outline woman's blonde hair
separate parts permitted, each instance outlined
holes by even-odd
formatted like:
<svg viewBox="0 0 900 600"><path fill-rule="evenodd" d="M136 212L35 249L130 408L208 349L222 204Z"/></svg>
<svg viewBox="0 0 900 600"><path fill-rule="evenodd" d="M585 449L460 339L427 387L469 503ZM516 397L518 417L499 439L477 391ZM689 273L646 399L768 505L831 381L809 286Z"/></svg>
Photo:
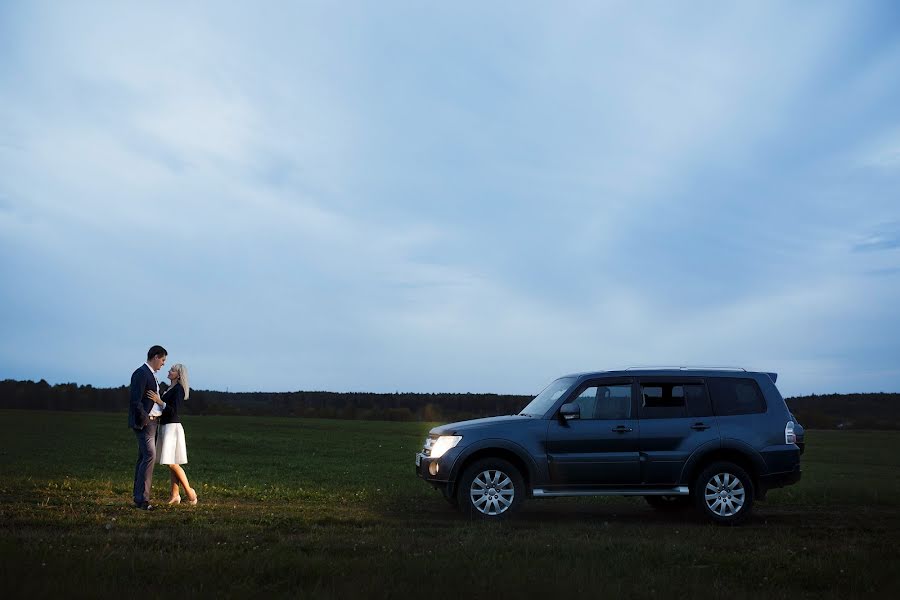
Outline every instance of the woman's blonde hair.
<svg viewBox="0 0 900 600"><path fill-rule="evenodd" d="M173 365L172 369L176 371L178 378L177 382L180 383L184 390L184 398L185 400L189 398L190 388L188 371L185 365L179 363L174 365Z"/></svg>

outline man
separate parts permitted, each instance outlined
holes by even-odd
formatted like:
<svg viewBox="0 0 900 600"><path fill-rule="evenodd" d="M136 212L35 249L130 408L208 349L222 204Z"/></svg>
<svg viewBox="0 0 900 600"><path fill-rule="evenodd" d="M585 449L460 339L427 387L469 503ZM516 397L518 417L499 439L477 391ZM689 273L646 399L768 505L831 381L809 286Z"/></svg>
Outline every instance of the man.
<svg viewBox="0 0 900 600"><path fill-rule="evenodd" d="M154 374L166 363L167 351L162 347L154 344L147 353L147 361L134 372L131 377L128 425L136 434L138 445L138 458L136 466L133 495L135 506L140 509L150 511L155 509L149 502L151 490L153 469L156 457L156 435L159 417L162 413L161 408L148 398L146 392L150 390L159 393L159 385Z"/></svg>

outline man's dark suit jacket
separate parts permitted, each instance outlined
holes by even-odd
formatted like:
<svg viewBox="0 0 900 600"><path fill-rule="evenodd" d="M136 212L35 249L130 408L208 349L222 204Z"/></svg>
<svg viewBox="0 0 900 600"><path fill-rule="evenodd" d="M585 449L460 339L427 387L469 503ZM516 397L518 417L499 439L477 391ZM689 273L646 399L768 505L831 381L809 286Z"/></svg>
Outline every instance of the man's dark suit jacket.
<svg viewBox="0 0 900 600"><path fill-rule="evenodd" d="M153 406L153 401L145 396L147 390L157 391L157 383L154 375L149 367L145 364L135 370L131 378L128 423L129 427L136 430L140 430L144 428L149 421L149 413Z"/></svg>

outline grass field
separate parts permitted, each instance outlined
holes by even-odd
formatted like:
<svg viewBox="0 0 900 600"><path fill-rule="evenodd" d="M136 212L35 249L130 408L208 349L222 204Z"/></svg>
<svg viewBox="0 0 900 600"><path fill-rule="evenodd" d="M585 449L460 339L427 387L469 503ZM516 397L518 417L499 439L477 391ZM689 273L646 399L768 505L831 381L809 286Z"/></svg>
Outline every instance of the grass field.
<svg viewBox="0 0 900 600"><path fill-rule="evenodd" d="M428 430L428 424L248 417L188 417L185 422L190 461L185 470L201 496L199 506L163 506L151 514L130 508L136 444L125 415L0 411L0 592L5 597L191 596L412 597L496 598L581 596L779 598L846 598L873 594L900 595L900 433L810 431L801 484L772 492L744 527L718 528L696 520L691 513L669 516L655 512L640 499L604 498L529 501L517 519L500 525L465 521L437 493L413 475L413 457ZM167 498L167 469L156 468L153 497Z"/></svg>

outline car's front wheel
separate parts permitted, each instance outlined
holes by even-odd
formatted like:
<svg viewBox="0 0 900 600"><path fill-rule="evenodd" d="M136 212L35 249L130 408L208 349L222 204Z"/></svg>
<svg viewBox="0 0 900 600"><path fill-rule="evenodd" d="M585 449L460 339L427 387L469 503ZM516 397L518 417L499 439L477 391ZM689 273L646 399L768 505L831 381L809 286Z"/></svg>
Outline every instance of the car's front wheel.
<svg viewBox="0 0 900 600"><path fill-rule="evenodd" d="M443 497L451 506L456 507L458 506L458 497L455 493L451 493L449 486L443 486L440 491Z"/></svg>
<svg viewBox="0 0 900 600"><path fill-rule="evenodd" d="M524 499L525 491L524 481L519 471L508 461L498 458L486 458L477 461L465 469L457 487L458 506L463 513L471 517L489 520L496 520L508 517L518 509Z"/></svg>
<svg viewBox="0 0 900 600"><path fill-rule="evenodd" d="M748 517L754 501L754 489L752 479L744 469L734 463L726 462L717 462L708 466L698 475L693 489L694 501L697 508L706 518L718 524L731 525L739 523Z"/></svg>

